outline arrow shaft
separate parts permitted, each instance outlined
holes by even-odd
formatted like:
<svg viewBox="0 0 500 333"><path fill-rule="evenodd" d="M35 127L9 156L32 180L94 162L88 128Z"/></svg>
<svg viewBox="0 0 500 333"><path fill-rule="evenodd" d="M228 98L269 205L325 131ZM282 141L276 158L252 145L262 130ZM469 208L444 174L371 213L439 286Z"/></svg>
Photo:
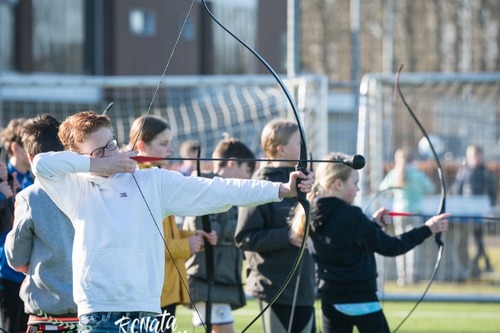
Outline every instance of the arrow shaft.
<svg viewBox="0 0 500 333"><path fill-rule="evenodd" d="M429 218L433 216L430 214L417 214L405 212L396 212L392 211L387 214L392 217L418 217ZM477 216L456 215L453 215L449 218L454 219L479 219L483 220L500 221L500 218L491 217Z"/></svg>
<svg viewBox="0 0 500 333"><path fill-rule="evenodd" d="M135 156L130 158L133 159L140 163L150 162L157 161L165 160L172 161L184 161L188 160L195 161L228 161L251 162L290 162L296 163L300 160L284 159L279 159L251 158L253 159L247 158L195 158L167 157L139 156ZM312 163L345 163L341 160L324 160L308 159L303 162Z"/></svg>

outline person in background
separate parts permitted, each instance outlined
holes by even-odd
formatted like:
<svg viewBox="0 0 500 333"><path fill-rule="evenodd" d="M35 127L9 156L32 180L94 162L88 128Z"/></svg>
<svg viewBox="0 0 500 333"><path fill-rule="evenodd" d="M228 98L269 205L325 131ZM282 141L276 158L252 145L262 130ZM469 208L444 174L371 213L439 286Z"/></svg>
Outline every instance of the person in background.
<svg viewBox="0 0 500 333"><path fill-rule="evenodd" d="M0 236L2 236L2 240L5 241L6 234L11 230L14 218L14 190L11 184L13 177L8 172L7 167L2 158L0 162ZM0 328L7 330L14 329L14 332L19 332L20 318L20 313L16 305L13 309L13 304L19 304L15 293L17 288L13 281L7 280L0 283ZM3 252L3 242L0 250ZM5 265L5 263L0 263L1 265ZM9 177L10 176L11 182L9 182ZM2 259L6 256L3 254ZM3 270L7 270L5 266ZM0 154L3 150L3 147L0 152Z"/></svg>
<svg viewBox="0 0 500 333"><path fill-rule="evenodd" d="M217 233L207 233L202 230L181 230L177 227L174 217L170 215L163 219L163 231L168 251L165 252L165 276L161 296L161 311L168 314L167 320L175 318L177 304L190 304L185 264L186 259L200 251L203 244L203 236L213 244L217 241ZM151 156L168 158L173 153L171 128L168 122L159 117L153 116L141 116L134 121L131 128L129 138L129 147L137 149L139 156ZM167 167L168 160L162 160L139 164L139 169ZM167 333L171 332L171 326L161 332Z"/></svg>
<svg viewBox="0 0 500 333"><path fill-rule="evenodd" d="M213 249L213 283L210 288L211 292L210 297L213 304L210 319L213 333L234 333L232 310L243 307L246 303L242 280L242 272L243 252L234 245L234 236L237 222L238 208L234 206L229 210L223 213L208 215L211 229L217 232L217 243ZM193 310L193 324L197 326L207 322L206 313L206 301L208 297L208 288L206 257L206 252L199 252L187 260L186 265L190 291L197 310ZM210 178L217 177L227 178L246 179L250 178L255 168L255 162L223 160L213 162L214 173L203 176ZM213 158L232 159L230 158L255 159L253 152L242 142L234 138L225 138L217 144L212 155ZM184 228L195 231L202 228L202 217L187 217L184 221Z"/></svg>
<svg viewBox="0 0 500 333"><path fill-rule="evenodd" d="M9 231L12 226L13 216L13 199L14 193L13 189L8 180L9 176L6 164L0 158L0 234L2 234ZM3 149L0 147L0 156Z"/></svg>
<svg viewBox="0 0 500 333"><path fill-rule="evenodd" d="M179 166L177 167L177 171L186 176L191 176L196 169L196 161L198 150L201 144L196 140L187 140L181 143L180 150L180 156L187 159L191 158L194 160L183 160Z"/></svg>
<svg viewBox="0 0 500 333"><path fill-rule="evenodd" d="M359 207L352 205L358 191L359 172L342 163L320 163L316 171L316 182L308 198L312 202L311 215L311 227L308 240L308 247L316 264L316 275L322 310L323 332L352 333L353 327L357 327L359 333L389 333L389 327L377 296L377 271L374 252L386 256L394 256L403 254L421 243L433 234L447 230L449 213L431 217L421 226L394 237L386 234L383 229L389 222L388 210L384 208L377 210L370 220ZM291 222L292 235L298 240L303 237L305 230L305 218L302 210L298 210ZM344 160L347 156L340 153L332 153L323 160Z"/></svg>
<svg viewBox="0 0 500 333"><path fill-rule="evenodd" d="M213 178L185 177L178 172L157 168L137 169L136 151L119 152L117 139L113 136L110 118L91 111L83 111L67 118L60 126L59 137L67 151L37 154L33 161L33 171L42 187L63 212L70 218L75 229L73 253L73 278L74 298L78 308L80 333L117 333L127 330L137 329L136 322L154 322L160 311L160 297L164 279L165 253L163 230L158 224L168 215L194 216L222 212L234 205L256 205L296 196L297 191L309 192L313 182L313 172L306 175L300 172L291 173L288 183ZM143 327L143 331L154 331L157 327ZM297 185L298 177L302 181Z"/></svg>
<svg viewBox="0 0 500 333"><path fill-rule="evenodd" d="M418 214L422 214L422 202L425 194L430 194L435 192L435 187L433 183L426 174L417 168L413 163L413 159L410 152L406 149L400 148L395 151L394 156L394 167L387 174L379 186L379 191L385 191L392 188L393 200L393 210L397 212L404 212ZM416 265L418 257L414 249L401 256L396 257L397 285L405 285L414 283L417 279L415 275L416 269ZM422 222L422 218L413 216L414 217L393 217L394 233L397 235L411 230Z"/></svg>
<svg viewBox="0 0 500 333"><path fill-rule="evenodd" d="M16 176L21 190L33 184L34 179L30 169L31 168L30 163L22 142L21 131L27 119L23 118L17 118L10 121L7 127L2 132L2 139L4 146L4 148L8 154L8 161L7 165L9 173Z"/></svg>
<svg viewBox="0 0 500 333"><path fill-rule="evenodd" d="M451 193L464 196L484 195L488 196L492 207L496 205L497 197L497 189L498 181L493 173L486 168L483 149L478 145L472 144L467 147L465 165L458 170L456 178L451 188ZM475 255L472 259L472 268L471 275L474 277L479 277L482 271L488 272L492 272L493 268L484 243L483 230L483 223L474 223L473 228L473 237L477 250ZM482 258L484 261L484 267L482 270L479 263Z"/></svg>
<svg viewBox="0 0 500 333"><path fill-rule="evenodd" d="M16 194L16 202L14 228L8 233L5 244L5 252L9 265L17 271L25 273L26 277L20 289L20 296L24 303L24 309L26 313L30 314L27 333L48 332L65 332L71 330L71 324L76 325L78 321L76 304L73 300L72 275L72 249L74 234L74 229L70 221L57 207L41 187L36 183ZM58 137L59 121L47 114L36 117L25 122L22 131L22 142L30 161L39 153L53 151L60 151L64 148ZM65 324L56 325L58 321Z"/></svg>
<svg viewBox="0 0 500 333"><path fill-rule="evenodd" d="M247 292L257 299L262 310L269 304L285 280L293 263L299 252L300 242L292 238L287 219L298 202L296 198L291 198L279 203L271 203L254 207L239 208L238 221L235 233L235 241L237 246L244 251L248 263L246 288ZM264 329L268 333L278 333L290 331L304 333L310 333L314 325L314 302L315 298L314 265L307 249L303 254L301 268L280 296L262 316ZM286 120L279 119L270 122L264 128L261 135L261 143L263 151L269 159L269 163L260 169L253 175L253 179L262 179L274 181L284 181L293 169L300 155L300 135L297 124ZM293 162L274 161L273 159L287 159Z"/></svg>
<svg viewBox="0 0 500 333"><path fill-rule="evenodd" d="M0 235L0 284L2 287L0 291L0 295L1 327L11 333L25 331L27 327L28 316L24 311L24 305L22 300L19 296L20 287L25 277L23 273L13 270L8 264L5 253L4 247L7 234L11 229L14 217L11 213L8 223L5 223L7 227ZM26 119L24 118L17 118L11 120L1 134L3 146L7 154L8 161L7 163L8 177L12 178L11 184L14 196L20 190L24 189L33 184L33 177L30 171L30 165L28 157L23 146L21 132ZM14 201L12 196L8 203L13 208Z"/></svg>

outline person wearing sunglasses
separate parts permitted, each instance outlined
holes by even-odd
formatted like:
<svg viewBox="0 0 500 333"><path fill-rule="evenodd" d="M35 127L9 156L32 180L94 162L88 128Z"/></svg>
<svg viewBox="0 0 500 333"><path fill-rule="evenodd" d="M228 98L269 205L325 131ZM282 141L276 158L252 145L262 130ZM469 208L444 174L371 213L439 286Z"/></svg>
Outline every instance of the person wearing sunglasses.
<svg viewBox="0 0 500 333"><path fill-rule="evenodd" d="M83 111L67 118L60 126L59 137L67 151L38 154L33 160L33 171L42 186L56 204L70 219L75 229L75 237L73 249L73 264L74 298L78 308L80 332L102 333L107 332L116 333L129 330L155 331L154 317L160 313L160 297L163 285L165 256L164 237L161 225L162 218L169 215L194 216L222 212L235 205L242 206L256 205L297 196L297 191L310 192L313 181L313 173L292 172L287 183L265 181L213 178L186 177L175 171L153 168L139 170L133 157L138 156L136 151L120 152L115 146L110 118L91 111ZM297 186L297 178L302 179Z"/></svg>

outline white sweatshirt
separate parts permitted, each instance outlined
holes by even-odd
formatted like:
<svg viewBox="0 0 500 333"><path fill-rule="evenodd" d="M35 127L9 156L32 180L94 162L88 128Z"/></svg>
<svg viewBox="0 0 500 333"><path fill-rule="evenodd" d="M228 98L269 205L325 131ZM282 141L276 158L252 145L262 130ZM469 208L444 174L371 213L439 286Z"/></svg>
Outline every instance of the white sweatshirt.
<svg viewBox="0 0 500 333"><path fill-rule="evenodd" d="M90 157L70 152L37 154L33 162L33 171L42 186L56 204L71 220L75 228L75 237L73 247L73 295L78 308L78 315L94 312L122 312L133 311L160 312L160 297L164 275L164 245L161 224L163 217L168 215L193 216L216 213L228 210L232 206L251 206L279 200L279 184L265 181L186 177L177 172L154 168L138 170L133 174L117 174L108 178L89 174ZM134 175L140 188L135 184Z"/></svg>

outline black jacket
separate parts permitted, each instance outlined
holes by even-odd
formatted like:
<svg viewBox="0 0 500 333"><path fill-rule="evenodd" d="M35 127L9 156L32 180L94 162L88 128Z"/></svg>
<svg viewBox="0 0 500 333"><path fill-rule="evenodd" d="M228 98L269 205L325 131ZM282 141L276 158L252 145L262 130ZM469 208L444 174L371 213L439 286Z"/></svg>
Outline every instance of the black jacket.
<svg viewBox="0 0 500 333"><path fill-rule="evenodd" d="M237 246L244 250L247 261L247 275L246 290L255 297L269 302L276 294L286 278L299 251L299 248L291 245L288 238L289 227L287 219L290 215L291 210L297 203L297 199L283 199L282 201L248 208L240 208L238 216L238 222L236 230L235 239ZM313 306L315 297L314 264L307 250L303 254L300 271L301 275L296 304L300 306ZM287 182L290 174L294 169L290 167L284 167L274 168L268 167L259 170L252 178L276 181ZM292 305L293 295L296 284L297 271L293 279L276 302L277 304Z"/></svg>
<svg viewBox="0 0 500 333"><path fill-rule="evenodd" d="M419 227L396 237L389 236L375 223L368 218L359 207L351 205L335 197L320 198L313 206L311 217L311 230L309 236L309 250L317 266L316 272L319 283L320 293L329 295L332 302L341 303L372 301L376 299L376 281L377 275L375 257L374 252L386 256L395 256L403 254L420 244L431 235L431 230L426 226Z"/></svg>
<svg viewBox="0 0 500 333"><path fill-rule="evenodd" d="M497 187L497 180L493 173L483 165L481 165L475 168L472 168L465 166L459 169L454 183L451 188L451 193L467 196L480 195L487 195L490 199L491 205L496 205L497 195L496 189Z"/></svg>

